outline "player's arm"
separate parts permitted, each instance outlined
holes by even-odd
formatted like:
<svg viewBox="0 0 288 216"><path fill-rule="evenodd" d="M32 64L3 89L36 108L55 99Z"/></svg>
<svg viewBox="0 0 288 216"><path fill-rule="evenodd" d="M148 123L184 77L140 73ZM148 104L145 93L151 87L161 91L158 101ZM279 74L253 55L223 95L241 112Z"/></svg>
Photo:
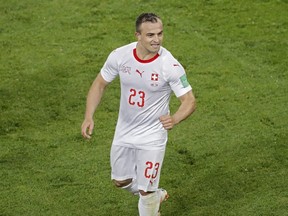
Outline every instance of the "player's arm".
<svg viewBox="0 0 288 216"><path fill-rule="evenodd" d="M87 96L86 107L85 118L82 124L82 137L90 139L93 131L94 125L93 117L94 113L100 102L106 87L109 83L103 79L103 78L100 72L94 81L91 86Z"/></svg>
<svg viewBox="0 0 288 216"><path fill-rule="evenodd" d="M173 128L174 126L175 125L179 123L188 117L195 111L196 107L196 102L195 97L191 89L190 91L183 95L179 97L180 103L181 103L177 111L172 116L170 115L165 115L160 117L160 120L164 128L168 130Z"/></svg>

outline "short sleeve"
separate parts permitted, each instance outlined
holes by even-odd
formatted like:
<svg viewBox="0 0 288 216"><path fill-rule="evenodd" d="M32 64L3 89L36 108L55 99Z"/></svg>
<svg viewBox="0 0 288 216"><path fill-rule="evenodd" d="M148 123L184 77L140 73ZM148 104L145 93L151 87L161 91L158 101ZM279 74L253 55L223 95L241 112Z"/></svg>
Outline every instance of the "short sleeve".
<svg viewBox="0 0 288 216"><path fill-rule="evenodd" d="M170 64L169 69L170 67L168 74L169 73L168 79L169 85L170 85L172 90L177 97L179 97L192 90L192 88L188 81L186 74L184 69L180 63L176 61L175 63Z"/></svg>
<svg viewBox="0 0 288 216"><path fill-rule="evenodd" d="M103 66L100 72L104 80L108 82L112 82L116 77L119 73L118 65L117 60L117 51L115 50L112 52L111 52Z"/></svg>

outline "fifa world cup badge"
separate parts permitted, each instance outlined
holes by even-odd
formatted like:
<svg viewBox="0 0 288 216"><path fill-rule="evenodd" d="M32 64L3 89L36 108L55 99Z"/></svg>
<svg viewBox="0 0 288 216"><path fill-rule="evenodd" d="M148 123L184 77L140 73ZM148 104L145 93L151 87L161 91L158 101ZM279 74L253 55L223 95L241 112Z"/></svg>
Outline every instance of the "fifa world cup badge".
<svg viewBox="0 0 288 216"><path fill-rule="evenodd" d="M189 82L188 82L186 74L185 74L181 76L180 79L183 86L185 88L189 86Z"/></svg>

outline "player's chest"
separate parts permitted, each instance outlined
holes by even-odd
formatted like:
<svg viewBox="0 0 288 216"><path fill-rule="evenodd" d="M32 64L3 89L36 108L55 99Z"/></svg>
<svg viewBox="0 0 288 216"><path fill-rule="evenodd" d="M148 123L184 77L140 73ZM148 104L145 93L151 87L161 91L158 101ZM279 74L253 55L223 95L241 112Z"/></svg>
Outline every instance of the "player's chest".
<svg viewBox="0 0 288 216"><path fill-rule="evenodd" d="M151 90L159 90L159 88L161 88L166 85L166 84L165 80L163 76L163 72L160 66L161 65L153 64L143 64L145 65L139 64L137 65L133 64L123 64L120 69L120 73L119 74L122 85L132 86L136 86L139 88L143 88Z"/></svg>

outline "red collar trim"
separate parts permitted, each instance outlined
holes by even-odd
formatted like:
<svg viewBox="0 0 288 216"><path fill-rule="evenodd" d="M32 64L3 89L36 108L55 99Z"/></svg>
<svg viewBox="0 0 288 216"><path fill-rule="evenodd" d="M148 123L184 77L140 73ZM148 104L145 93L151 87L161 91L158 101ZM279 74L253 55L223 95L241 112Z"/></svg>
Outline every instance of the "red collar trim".
<svg viewBox="0 0 288 216"><path fill-rule="evenodd" d="M138 62L143 63L149 63L153 61L159 57L160 56L158 52L154 57L153 57L149 59L145 60L140 59L137 55L136 51L136 47L135 49L134 47L133 52L134 57Z"/></svg>

